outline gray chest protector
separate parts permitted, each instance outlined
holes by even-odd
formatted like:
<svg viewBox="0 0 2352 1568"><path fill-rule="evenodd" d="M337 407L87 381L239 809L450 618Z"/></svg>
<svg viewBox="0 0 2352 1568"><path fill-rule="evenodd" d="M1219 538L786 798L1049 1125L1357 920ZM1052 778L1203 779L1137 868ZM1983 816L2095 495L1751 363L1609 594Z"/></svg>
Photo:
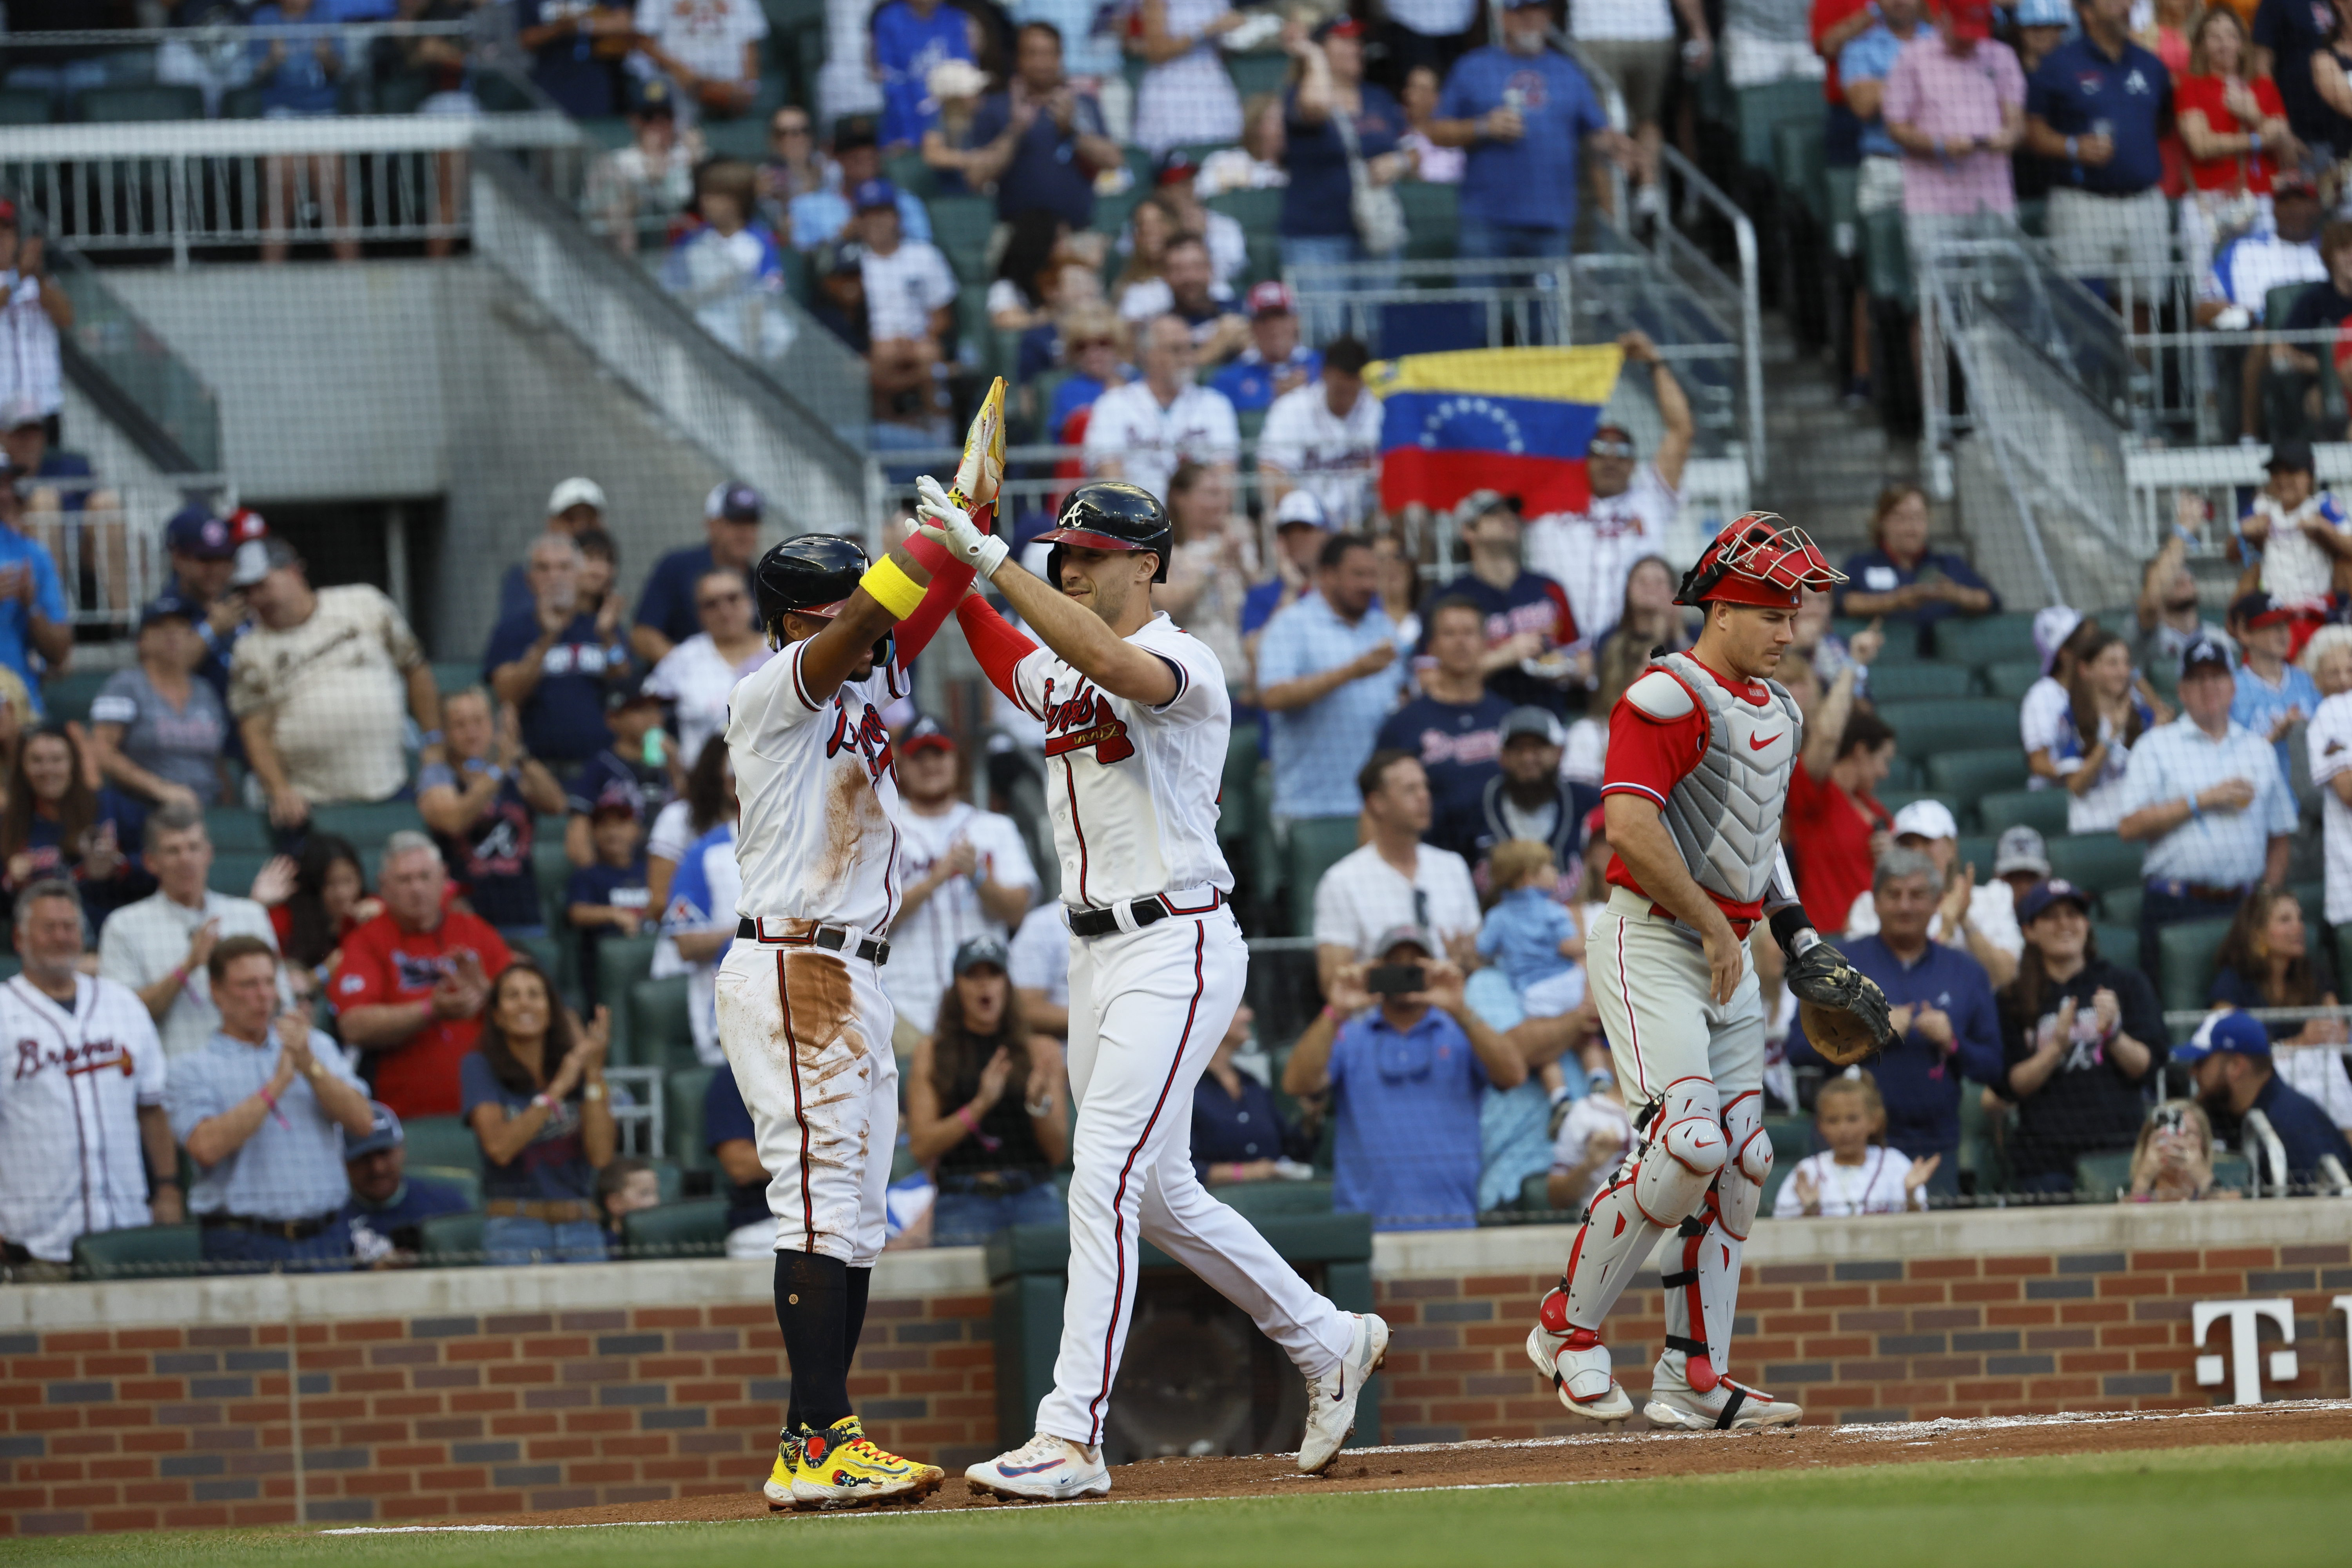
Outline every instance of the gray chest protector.
<svg viewBox="0 0 2352 1568"><path fill-rule="evenodd" d="M1666 801L1662 818L1700 888L1731 902L1752 903L1763 899L1775 868L1786 796L1802 744L1802 717L1794 697L1776 682L1766 681L1771 699L1760 707L1743 701L1723 688L1705 668L1684 654L1668 654L1653 662L1652 672L1635 683L1636 689L1659 680L1658 670L1671 671L1686 693L1678 699L1684 709L1695 694L1707 721L1707 747L1697 765L1678 782ZM1652 689L1642 705L1655 713L1657 700L1674 695Z"/></svg>

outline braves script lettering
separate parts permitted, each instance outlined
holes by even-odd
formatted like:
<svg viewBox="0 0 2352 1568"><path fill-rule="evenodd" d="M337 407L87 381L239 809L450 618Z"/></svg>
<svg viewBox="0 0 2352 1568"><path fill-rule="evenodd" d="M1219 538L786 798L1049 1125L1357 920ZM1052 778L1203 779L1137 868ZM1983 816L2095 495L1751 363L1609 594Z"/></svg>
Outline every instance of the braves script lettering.
<svg viewBox="0 0 2352 1568"><path fill-rule="evenodd" d="M1048 733L1044 751L1048 757L1092 748L1098 763L1110 765L1135 755L1124 721L1117 717L1100 693L1083 679L1071 697L1056 703L1052 680L1046 684L1043 714Z"/></svg>
<svg viewBox="0 0 2352 1568"><path fill-rule="evenodd" d="M836 703L836 723L826 743L825 753L828 761L854 743L864 760L870 776L877 781L894 764L889 735L878 711L871 703L865 704L856 726L852 729L846 706Z"/></svg>

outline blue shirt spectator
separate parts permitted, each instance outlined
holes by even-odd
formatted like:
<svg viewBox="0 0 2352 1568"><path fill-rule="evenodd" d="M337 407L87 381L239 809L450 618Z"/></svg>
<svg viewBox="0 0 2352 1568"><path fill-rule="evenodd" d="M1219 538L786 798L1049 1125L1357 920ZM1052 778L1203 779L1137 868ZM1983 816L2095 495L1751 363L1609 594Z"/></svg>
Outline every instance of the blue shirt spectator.
<svg viewBox="0 0 2352 1568"><path fill-rule="evenodd" d="M2082 138L2103 129L2114 142L2113 155L2105 164L2062 163L2056 178L2089 192L2116 195L2136 194L2158 184L2162 177L2161 134L2170 128L2173 97L2169 72L2157 56L2126 38L2118 54L2110 55L2086 31L2061 45L2045 58L2028 83L2027 110L2062 137Z"/></svg>
<svg viewBox="0 0 2352 1568"><path fill-rule="evenodd" d="M422 1250L421 1226L425 1221L446 1215L468 1212L471 1206L464 1192L451 1184L427 1177L404 1175L389 1197L381 1203L370 1203L354 1191L341 1215L352 1232L355 1255L362 1256L362 1232L371 1233L394 1249L414 1254Z"/></svg>
<svg viewBox="0 0 2352 1568"><path fill-rule="evenodd" d="M1552 578L1523 570L1505 587L1468 571L1440 587L1421 608L1422 640L1425 649L1433 634L1431 608L1440 599L1460 597L1476 605L1484 615L1482 652L1489 651L1523 632L1541 639L1544 655L1553 654L1578 642L1581 636L1563 586ZM1488 689L1512 706L1533 706L1560 712L1567 702L1561 683L1528 671L1516 662L1493 669L1485 679Z"/></svg>
<svg viewBox="0 0 2352 1568"><path fill-rule="evenodd" d="M2290 1183L2299 1186L2317 1182L2321 1176L2321 1160L2332 1154L2348 1173L2352 1173L2352 1146L2321 1107L2273 1073L2253 1095L2251 1109L2263 1112L2278 1136L2286 1153Z"/></svg>
<svg viewBox="0 0 2352 1568"><path fill-rule="evenodd" d="M1560 952L1560 943L1580 934L1574 921L1549 888L1526 884L1505 892L1486 914L1476 942L1480 955L1497 962L1515 990L1524 993L1529 986L1570 971L1574 963Z"/></svg>
<svg viewBox="0 0 2352 1568"><path fill-rule="evenodd" d="M2283 720L2308 721L2316 711L2322 697L2312 677L2297 665L2284 663L2274 682L2255 672L2250 661L2240 666L2235 677L2235 692L2231 710L2231 721L2259 736L2269 737ZM2283 778L2289 769L2289 737L2283 733L2273 744Z"/></svg>
<svg viewBox="0 0 2352 1568"><path fill-rule="evenodd" d="M1192 1153L1197 1174L1210 1181L1213 1165L1248 1165L1287 1159L1304 1163L1312 1157L1312 1146L1284 1119L1268 1086L1233 1066L1233 1057L1248 1036L1245 1019L1230 1030L1195 1087L1192 1118Z"/></svg>
<svg viewBox="0 0 2352 1568"><path fill-rule="evenodd" d="M1284 192L1276 231L1290 237L1354 236L1349 159L1341 135L1331 115L1313 122L1299 117L1297 87L1285 93L1285 164L1290 176ZM1408 125L1400 104L1385 88L1366 81L1360 85L1360 107L1353 121L1361 157L1368 161L1395 151Z"/></svg>
<svg viewBox="0 0 2352 1568"><path fill-rule="evenodd" d="M1023 27L1016 38L1017 73L1006 90L986 96L978 107L966 136L969 148L989 148L1013 129L1018 117L1028 115L1028 124L1015 132L1008 161L997 177L997 216L1007 222L1028 211L1048 210L1077 230L1091 225L1095 207L1094 165L1082 141L1092 138L1095 158L1108 158L1117 145L1108 142L1100 106L1092 93L1076 90L1064 78L1062 45L1049 29ZM1068 94L1067 124L1053 111L1056 100Z"/></svg>
<svg viewBox="0 0 2352 1568"><path fill-rule="evenodd" d="M614 918L572 922L579 939L579 971L583 995L599 995L601 947L604 940L617 930L628 935L652 923L646 860L642 847L642 828L634 814L621 820L617 812L602 812L592 815L591 834L596 840L619 832L619 827L606 827L607 821L625 820L632 850L622 864L604 860L605 844L598 842L599 861L573 871L567 884L564 903L566 912L576 907L631 912L635 924Z"/></svg>
<svg viewBox="0 0 2352 1568"><path fill-rule="evenodd" d="M550 641L535 611L502 620L492 631L484 654L483 677L489 685L499 668L521 661L538 647L540 678L519 705L524 749L534 757L561 765L577 764L603 750L612 740L604 715L609 683L630 673L630 651L615 636L609 638L599 631L595 616L584 613L572 617Z"/></svg>
<svg viewBox="0 0 2352 1568"><path fill-rule="evenodd" d="M1920 14L1916 5L1904 7L1909 25L1899 33L1884 19L1844 46L1837 59L1838 79L1851 98L1852 88L1859 82L1884 84L1903 47L1921 34ZM1904 153L1887 131L1883 115L1875 112L1861 119L1860 150L1864 155L1899 159Z"/></svg>
<svg viewBox="0 0 2352 1568"><path fill-rule="evenodd" d="M758 1145L755 1128L729 1064L716 1065L705 1093L703 1131L706 1148L715 1154L723 1143L740 1141ZM767 1181L763 1179L741 1183L727 1182L727 1226L730 1232L754 1226L774 1226L767 1196Z"/></svg>
<svg viewBox="0 0 2352 1568"><path fill-rule="evenodd" d="M1437 113L1444 121L1479 121L1502 108L1516 108L1525 124L1521 135L1507 140L1483 134L1469 146L1460 196L1463 255L1540 254L1533 250L1507 248L1479 228L1527 231L1520 238L1564 251L1576 217L1580 163L1585 138L1608 130L1606 118L1582 72L1567 58L1547 51L1524 56L1504 47L1489 46L1465 54L1447 76Z"/></svg>
<svg viewBox="0 0 2352 1568"><path fill-rule="evenodd" d="M2132 748L2125 779L2124 812L2126 817L2159 804L2185 801L2229 780L2241 778L2252 785L2253 802L2242 809L2200 808L2171 829L2149 838L2144 857L2144 878L2150 882L2174 881L2213 888L2243 889L2263 879L2269 840L2294 833L2297 812L2270 741L2227 717L2219 734L2203 728L2190 713L2147 732Z"/></svg>
<svg viewBox="0 0 2352 1568"><path fill-rule="evenodd" d="M1354 774L1366 760L1403 683L1404 668L1396 647L1397 627L1375 600L1376 563L1369 545L1358 536L1335 536L1327 546L1318 571L1318 592L1295 602L1267 623L1258 649L1260 699L1270 712L1274 814L1281 817L1353 816L1361 807Z"/></svg>
<svg viewBox="0 0 2352 1568"><path fill-rule="evenodd" d="M364 1136L345 1128L342 1137L342 1153L351 1195L341 1215L351 1232L353 1257L362 1266L372 1266L399 1251L413 1255L423 1251L422 1224L434 1217L470 1210L472 1201L456 1185L433 1178L409 1175L405 1168L405 1132L396 1114L380 1102L373 1102L372 1125Z"/></svg>
<svg viewBox="0 0 2352 1568"><path fill-rule="evenodd" d="M1271 363L1254 344L1213 376L1208 384L1227 397L1238 413L1262 412L1269 408L1276 395L1276 375L1293 372L1304 381L1318 379L1321 372L1321 354L1301 342L1279 363Z"/></svg>
<svg viewBox="0 0 2352 1568"><path fill-rule="evenodd" d="M339 42L331 37L298 36L280 39L257 39L248 46L264 118L323 117L338 110L338 83L344 65ZM309 26L338 18L318 15L310 0L285 0L284 4L264 4L253 13L249 26L257 30Z"/></svg>
<svg viewBox="0 0 2352 1568"><path fill-rule="evenodd" d="M1469 1228L1475 1225L1482 1156L1480 1103L1490 1079L1462 1026L1443 1011L1423 1005L1411 1008L1382 1007L1360 1013L1340 1027L1329 1048L1328 1073L1335 1127L1334 1210L1372 1215L1374 1230Z"/></svg>
<svg viewBox="0 0 2352 1568"><path fill-rule="evenodd" d="M656 563L640 593L632 637L634 650L648 669L676 646L701 631L695 590L702 576L721 569L742 572L747 594L751 591L751 567L759 553L759 525L764 510L764 499L751 486L730 482L715 488L706 499L705 514L709 542L667 552Z"/></svg>
<svg viewBox="0 0 2352 1568"><path fill-rule="evenodd" d="M68 612L53 557L42 544L16 530L14 492L0 503L0 661L22 679L33 700L35 720L45 714L39 695L39 679L48 662L45 656L37 667L37 626L65 629L67 636L55 639L61 647L70 644ZM26 573L32 576L30 599L21 598L16 589Z"/></svg>
<svg viewBox="0 0 2352 1568"><path fill-rule="evenodd" d="M813 250L840 238L855 214L850 201L837 189L823 189L794 195L788 206L792 245L802 251ZM903 239L929 243L932 234L928 210L921 199L904 187L896 188L895 200L900 218Z"/></svg>
<svg viewBox="0 0 2352 1568"><path fill-rule="evenodd" d="M1880 986L1904 1030L1897 1041L1868 1064L1886 1107L1886 1143L1915 1160L1943 1155L1934 1180L1941 1192L1956 1192L1961 1077L1996 1087L2005 1083L2000 1011L1986 970L1968 952L1927 939L1941 883L1933 863L1917 851L1896 850L1882 859L1874 888L1880 932L1840 943L1852 963ZM1788 1060L1794 1066L1826 1066L1799 1027L1792 1027L1786 1044Z"/></svg>
<svg viewBox="0 0 2352 1568"><path fill-rule="evenodd" d="M884 104L880 134L885 148L912 148L938 121L939 106L929 94L927 79L932 68L950 59L971 60L971 19L966 13L940 0L894 0L872 15L872 61L881 83Z"/></svg>
<svg viewBox="0 0 2352 1568"><path fill-rule="evenodd" d="M519 39L532 54L531 79L566 114L575 118L606 118L620 112L617 70L629 49L629 27L634 11L633 0L517 0L516 21ZM600 38L591 28L598 23L622 23L619 32Z"/></svg>

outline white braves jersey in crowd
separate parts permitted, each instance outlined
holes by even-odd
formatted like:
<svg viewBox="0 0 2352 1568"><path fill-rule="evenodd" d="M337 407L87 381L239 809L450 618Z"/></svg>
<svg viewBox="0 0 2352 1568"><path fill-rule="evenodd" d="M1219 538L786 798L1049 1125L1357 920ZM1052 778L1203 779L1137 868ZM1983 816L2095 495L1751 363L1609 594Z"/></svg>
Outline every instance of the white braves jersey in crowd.
<svg viewBox="0 0 2352 1568"><path fill-rule="evenodd" d="M1023 706L1044 722L1050 804L1066 903L1097 909L1159 892L1212 886L1229 893L1234 880L1217 842L1218 798L1231 727L1231 706L1222 668L1210 650L1160 613L1126 640L1162 658L1177 675L1178 691L1168 704L1155 708L1106 693L1048 648L1041 646L1016 665L1013 680Z"/></svg>
<svg viewBox="0 0 2352 1568"><path fill-rule="evenodd" d="M966 940L984 934L1008 941L1010 929L989 915L982 904L974 878L982 874L1002 886L1026 888L1034 898L1038 879L1016 826L1007 817L958 800L944 813L927 816L900 804L898 886L902 889L921 879L961 841L968 842L980 861L973 876L950 878L909 915L902 915L891 931L891 959L879 976L898 1015L925 1033L933 1032L940 998L952 979L951 965L956 949Z"/></svg>
<svg viewBox="0 0 2352 1568"><path fill-rule="evenodd" d="M1665 549L1666 535L1680 511L1680 497L1651 463L1643 463L1627 489L1612 497L1591 499L1584 511L1545 514L1528 522L1521 545L1526 569L1559 582L1567 594L1580 639L1598 639L1621 620L1625 583L1636 560Z"/></svg>
<svg viewBox="0 0 2352 1568"><path fill-rule="evenodd" d="M898 908L899 887L896 873L898 798L883 707L908 694L904 673L894 664L877 667L865 681L846 681L822 701L808 693L800 679L806 641L793 644L733 688L726 730L740 804L736 858L742 879L738 916L799 918L886 934Z"/></svg>
<svg viewBox="0 0 2352 1568"><path fill-rule="evenodd" d="M0 1045L8 1058L0 1071L0 1237L48 1262L69 1262L74 1239L86 1233L149 1225L148 1184L136 1111L164 1100L165 1057L152 1019L133 991L104 978L79 977L70 1012L19 975L0 985Z"/></svg>

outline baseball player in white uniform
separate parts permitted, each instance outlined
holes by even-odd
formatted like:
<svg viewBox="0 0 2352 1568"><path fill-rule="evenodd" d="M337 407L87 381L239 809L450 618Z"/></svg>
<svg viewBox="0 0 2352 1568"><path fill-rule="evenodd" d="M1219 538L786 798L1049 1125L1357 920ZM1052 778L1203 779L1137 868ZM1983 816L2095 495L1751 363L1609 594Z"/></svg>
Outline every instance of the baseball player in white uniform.
<svg viewBox="0 0 2352 1568"><path fill-rule="evenodd" d="M1526 1349L1570 1411L1602 1422L1629 1417L1633 1405L1614 1379L1600 1331L1606 1314L1666 1231L1680 1231L1664 1269L1666 1332L1643 1414L1655 1425L1727 1430L1795 1423L1802 1411L1727 1375L1741 1256L1771 1164L1760 1097L1766 1021L1746 939L1764 921L1790 955L1790 989L1864 1015L1853 994L1868 985L1806 921L1778 841L1788 784L1802 746L1801 710L1786 689L1769 679L1791 638L1801 592L1843 582L1804 534L1750 515L1729 523L1685 578L1675 603L1702 606L1706 622L1690 654L1664 656L1630 686L1612 713L1604 805L1611 845L1610 900L1588 935L1588 963L1598 1010L1640 1139L1623 1169L1591 1201L1559 1288L1545 1296Z"/></svg>
<svg viewBox="0 0 2352 1568"><path fill-rule="evenodd" d="M174 1143L163 1105L166 1061L152 1019L135 994L116 982L78 973L82 951L82 905L71 883L48 879L28 885L15 902L15 932L25 970L0 986L0 1044L8 1059L0 1068L0 1237L10 1275L62 1280L77 1238L85 1234L181 1219ZM150 1209L150 1172L155 1175L156 1204Z"/></svg>
<svg viewBox="0 0 2352 1568"><path fill-rule="evenodd" d="M1042 1403L1030 1443L966 1471L971 1488L1004 1498L1060 1501L1110 1490L1099 1444L1133 1305L1142 1241L1160 1247L1242 1308L1308 1378L1310 1408L1297 1464L1310 1473L1328 1467L1350 1432L1361 1388L1385 1358L1390 1331L1378 1316L1345 1314L1315 1292L1254 1228L1200 1185L1189 1152L1192 1092L1242 999L1247 948L1225 902L1233 879L1216 842L1217 795L1231 728L1225 678L1213 655L1150 605L1150 584L1164 580L1171 539L1167 511L1148 490L1123 481L1095 481L1072 491L1052 532L1047 582L1006 563L1004 542L982 534L929 479L921 481L926 533L992 582L1046 646L1040 647L974 597L957 611L973 651L995 685L1045 725L1050 805L1072 944L1069 980L1069 1070L1077 1113L1068 1212L1072 1253L1055 1390Z"/></svg>

